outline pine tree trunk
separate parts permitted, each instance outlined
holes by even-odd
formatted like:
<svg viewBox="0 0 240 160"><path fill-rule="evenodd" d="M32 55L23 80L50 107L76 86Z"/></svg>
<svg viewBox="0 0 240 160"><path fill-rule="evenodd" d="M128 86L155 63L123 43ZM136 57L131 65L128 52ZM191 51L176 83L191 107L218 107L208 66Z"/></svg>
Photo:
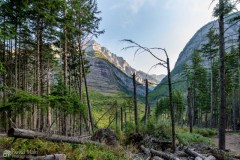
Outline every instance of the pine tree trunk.
<svg viewBox="0 0 240 160"><path fill-rule="evenodd" d="M116 107L115 118L116 132L118 129L118 109Z"/></svg>
<svg viewBox="0 0 240 160"><path fill-rule="evenodd" d="M50 61L48 58L47 65L47 95L49 96L51 92L51 86L50 73L51 75L50 66ZM50 106L50 102L48 105L47 112L47 128L50 129L51 129L50 127L52 123L52 110Z"/></svg>
<svg viewBox="0 0 240 160"><path fill-rule="evenodd" d="M127 112L125 110L124 115L124 120L125 118L124 122L127 123Z"/></svg>
<svg viewBox="0 0 240 160"><path fill-rule="evenodd" d="M85 72L83 57L84 56L80 55L81 60L82 64L81 62L82 67L83 75L85 86L86 96L87 98L88 112L90 120L91 130L93 134L94 132L94 122L93 120L91 107L89 95L88 89L87 80Z"/></svg>
<svg viewBox="0 0 240 160"><path fill-rule="evenodd" d="M78 85L79 89L79 97L81 102L83 100L82 95L82 81L83 77L82 79L82 73L83 71L81 58L79 58L79 87ZM82 53L81 41L79 37L78 42L79 55L77 56L81 57Z"/></svg>
<svg viewBox="0 0 240 160"><path fill-rule="evenodd" d="M37 36L36 34L37 40L37 51L35 55L35 64L36 74L35 79L36 87L35 91L38 96L40 96L40 31L39 26L40 20L38 20L37 23ZM37 105L34 105L33 110L33 129L36 130L37 128L38 113L38 109Z"/></svg>
<svg viewBox="0 0 240 160"><path fill-rule="evenodd" d="M121 114L121 131L123 131L123 108L121 106L120 110Z"/></svg>
<svg viewBox="0 0 240 160"><path fill-rule="evenodd" d="M18 53L17 50L18 52L17 45L17 41L18 43L17 38L17 34L15 34L15 46L14 50L15 56L14 55L15 59L15 88L18 88ZM17 21L16 19L15 26L15 32L18 33L18 30L17 32L18 28Z"/></svg>
<svg viewBox="0 0 240 160"><path fill-rule="evenodd" d="M167 56L167 64L168 78L168 82L169 96L170 112L171 116L171 120L172 134L172 149L174 153L176 150L176 144L175 140L176 136L175 131L175 110L173 105L172 94L172 88L171 77L170 66L169 59Z"/></svg>
<svg viewBox="0 0 240 160"><path fill-rule="evenodd" d="M225 137L226 119L226 96L225 91L226 93L225 87L226 83L225 85L225 47L224 28L224 12L223 12L225 9L224 0L219 0L219 6L221 13L220 11L219 20L219 39L220 45L219 49L220 57L220 95L221 93L220 100L220 107L219 132L219 149L224 150L225 150Z"/></svg>
<svg viewBox="0 0 240 160"><path fill-rule="evenodd" d="M211 59L211 76L210 74L211 78L210 76L211 80L211 84L210 88L211 86L210 90L211 94L210 92L211 96L210 99L211 97L210 108L211 106L210 111L210 128L214 127L212 126L213 120L213 59Z"/></svg>
<svg viewBox="0 0 240 160"><path fill-rule="evenodd" d="M147 123L147 121L149 117L148 116L148 108L149 110L148 103L148 81L146 78L145 83L146 88L145 95L146 93L145 98L145 109L144 122L145 126Z"/></svg>
<svg viewBox="0 0 240 160"><path fill-rule="evenodd" d="M239 35L238 36L238 110L237 108L238 112L236 114L238 119L239 118L240 118L240 28L238 31ZM240 121L239 119L239 124L240 122Z"/></svg>

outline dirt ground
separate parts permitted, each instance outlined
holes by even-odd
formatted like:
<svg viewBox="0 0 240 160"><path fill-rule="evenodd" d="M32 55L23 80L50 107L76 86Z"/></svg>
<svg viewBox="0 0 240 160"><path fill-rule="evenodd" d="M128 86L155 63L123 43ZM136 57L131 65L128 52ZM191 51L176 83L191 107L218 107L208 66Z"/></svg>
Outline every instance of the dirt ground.
<svg viewBox="0 0 240 160"><path fill-rule="evenodd" d="M228 149L231 151L229 152L234 152L235 154L239 154L240 156L240 133L227 133L226 136L226 149ZM217 147L218 145L218 137L216 137L215 139L214 137L214 142Z"/></svg>

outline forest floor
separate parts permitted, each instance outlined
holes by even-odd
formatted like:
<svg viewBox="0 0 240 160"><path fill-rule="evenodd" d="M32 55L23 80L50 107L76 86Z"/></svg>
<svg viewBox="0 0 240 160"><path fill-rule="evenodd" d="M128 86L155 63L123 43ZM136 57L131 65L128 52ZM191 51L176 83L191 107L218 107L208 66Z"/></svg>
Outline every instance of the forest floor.
<svg viewBox="0 0 240 160"><path fill-rule="evenodd" d="M240 154L240 133L226 133L226 149L228 149L232 152L236 154ZM215 137L214 139L214 143L217 147L218 145L218 137Z"/></svg>

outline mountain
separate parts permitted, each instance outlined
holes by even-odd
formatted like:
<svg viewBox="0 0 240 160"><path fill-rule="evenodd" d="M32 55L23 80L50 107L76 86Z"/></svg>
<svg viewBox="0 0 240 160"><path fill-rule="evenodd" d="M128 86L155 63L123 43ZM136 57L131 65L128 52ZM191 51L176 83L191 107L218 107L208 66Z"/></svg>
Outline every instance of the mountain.
<svg viewBox="0 0 240 160"><path fill-rule="evenodd" d="M173 87L180 90L185 91L186 89L186 85L183 78L182 77L183 70L183 66L185 63L190 64L191 62L191 58L193 51L197 49L201 49L202 45L208 43L207 34L211 28L219 29L218 28L218 22L216 21L212 21L207 24L198 30L186 45L183 50L180 54L174 68L173 69L171 73L172 78L173 82ZM240 12L236 12L226 16L225 24L225 28L228 30L225 32L226 42L226 50L228 50L229 51L234 42L238 37L238 31L240 22L238 20L238 24L233 24L237 22L231 22L230 20L235 17L240 16ZM168 94L167 85L167 77L165 77L161 82L150 94L152 98L152 100L157 100L160 96L164 96ZM205 67L209 67L209 63L207 59L203 57L203 65L205 65Z"/></svg>
<svg viewBox="0 0 240 160"><path fill-rule="evenodd" d="M115 93L120 91L131 92L133 91L132 78L132 74L136 72L136 79L138 83L137 92L140 96L145 94L144 80L147 78L153 85L149 88L152 89L161 81L161 78L165 77L162 75L149 75L141 71L138 71L131 67L122 57L118 57L107 49L96 42L97 41L91 40L86 46L85 50L86 54L86 58L89 62L90 66L90 72L87 76L88 84L90 87L95 89L103 93Z"/></svg>

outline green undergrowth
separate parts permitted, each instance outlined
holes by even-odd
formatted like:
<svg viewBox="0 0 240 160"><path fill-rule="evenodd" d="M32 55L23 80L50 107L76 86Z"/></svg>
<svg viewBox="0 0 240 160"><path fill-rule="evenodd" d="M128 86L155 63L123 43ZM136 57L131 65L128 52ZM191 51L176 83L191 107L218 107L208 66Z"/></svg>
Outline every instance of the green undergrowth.
<svg viewBox="0 0 240 160"><path fill-rule="evenodd" d="M202 136L202 135L196 133L192 133L187 132L183 133L178 133L176 137L180 144L187 145L194 143L203 144L212 145L212 143L211 138Z"/></svg>
<svg viewBox="0 0 240 160"><path fill-rule="evenodd" d="M187 145L195 143L210 145L213 145L212 138L213 137L217 135L217 131L213 129L199 128L193 128L193 133L190 133L188 127L182 127L176 126L176 133L177 143ZM171 140L172 131L171 126L171 124L166 122L162 124L156 123L156 120L153 119L146 125L141 124L140 127L140 133L153 136L162 140ZM129 133L133 133L135 131L131 128L135 128L133 124L130 125L129 123L128 131L126 132L129 136Z"/></svg>
<svg viewBox="0 0 240 160"><path fill-rule="evenodd" d="M213 137L217 135L217 131L215 129L201 128L193 128L193 133L191 133L189 132L189 128L185 127L181 127L183 128L177 128L177 138L180 144L181 143L185 145L188 145L194 143L198 143L202 144L213 145L212 138Z"/></svg>
<svg viewBox="0 0 240 160"><path fill-rule="evenodd" d="M128 153L122 149L123 148L117 147L117 148L100 145L94 145L89 143L87 144L77 144L61 143L57 143L45 141L38 139L17 139L15 142L13 138L3 138L1 139L0 140L0 149L7 150L16 151L19 153L23 153L27 151L36 151L38 156L39 155L60 154L65 154L69 160L112 160L114 159L119 160L123 160L130 159Z"/></svg>

